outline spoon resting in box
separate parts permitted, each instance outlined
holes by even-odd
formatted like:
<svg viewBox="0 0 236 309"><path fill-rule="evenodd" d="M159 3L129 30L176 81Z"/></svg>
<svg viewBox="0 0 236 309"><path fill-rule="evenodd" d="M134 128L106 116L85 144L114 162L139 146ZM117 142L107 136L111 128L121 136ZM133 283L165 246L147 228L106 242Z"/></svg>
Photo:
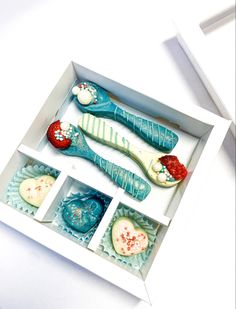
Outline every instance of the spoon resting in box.
<svg viewBox="0 0 236 309"><path fill-rule="evenodd" d="M136 134L147 142L155 148L167 153L169 153L174 148L178 141L178 136L171 130L155 122L130 113L125 110L121 108L113 102L111 100L106 90L94 83L90 82L80 82L77 86L73 87L72 92L76 97L76 103L78 107L82 112L86 113L90 113L96 116L101 117L109 118L117 121L128 127L130 129Z"/></svg>
<svg viewBox="0 0 236 309"><path fill-rule="evenodd" d="M83 135L82 131L78 128L67 122L62 122L58 120L50 125L47 131L47 137L50 143L56 148L63 154L69 156L75 156L84 158L91 161L96 165L114 181L118 186L122 188L128 193L138 200L144 200L150 192L151 188L149 184L144 180L140 177L129 171L103 158L93 151L88 145Z"/></svg>
<svg viewBox="0 0 236 309"><path fill-rule="evenodd" d="M102 143L112 147L119 150L133 159L137 162L150 180L154 183L160 186L165 187L171 187L177 184L186 177L187 171L184 165L180 163L177 157L172 155L166 155L160 152L150 152L140 148L132 144L124 137L120 135L110 126L102 119L87 113L82 115L79 119L78 124L81 129L90 137Z"/></svg>

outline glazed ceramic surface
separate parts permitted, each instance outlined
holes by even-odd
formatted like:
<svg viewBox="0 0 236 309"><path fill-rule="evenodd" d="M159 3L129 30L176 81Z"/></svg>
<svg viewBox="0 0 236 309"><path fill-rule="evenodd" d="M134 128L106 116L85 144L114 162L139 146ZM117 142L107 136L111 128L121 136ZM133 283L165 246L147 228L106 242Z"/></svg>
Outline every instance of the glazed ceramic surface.
<svg viewBox="0 0 236 309"><path fill-rule="evenodd" d="M148 246L148 236L146 232L142 229L139 227L135 227L133 222L127 217L120 217L114 224L112 228L112 240L114 248L117 253L121 255L128 256L139 254L145 251Z"/></svg>
<svg viewBox="0 0 236 309"><path fill-rule="evenodd" d="M102 201L95 197L91 196L81 196L71 199L69 203L65 203L64 208L62 214L64 220L69 226L78 231L82 233L88 232L99 220L103 211L103 206Z"/></svg>
<svg viewBox="0 0 236 309"><path fill-rule="evenodd" d="M178 136L171 130L157 123L132 114L121 108L112 102L106 90L102 88L96 84L91 82L82 82L73 88L72 92L75 96L77 105L82 112L86 113L90 113L99 117L104 117L112 119L117 121L123 124L129 128L147 142L157 149L168 153L174 148L178 141Z"/></svg>
<svg viewBox="0 0 236 309"><path fill-rule="evenodd" d="M88 189L82 192L78 191L74 193L71 193L67 196L58 204L52 224L53 229L84 247L87 247L93 236L102 218L110 204L112 199L98 191L93 189ZM92 205L94 200L96 201L95 205ZM79 212L82 216L77 216Z"/></svg>
<svg viewBox="0 0 236 309"><path fill-rule="evenodd" d="M23 181L20 185L19 189L19 193L24 200L31 205L36 207L40 207L55 181L55 178L49 175L42 175L42 176L34 178L28 178L24 180Z"/></svg>
<svg viewBox="0 0 236 309"><path fill-rule="evenodd" d="M184 172L183 176L179 176L177 180L169 171L167 167L160 161L163 161L162 158L169 157L174 157L169 155L165 157L165 154L156 152L149 152L145 150L139 148L132 144L124 137L120 135L110 126L102 119L87 113L79 118L78 124L83 131L89 136L100 142L108 145L112 147L121 151L139 163L140 166L151 181L156 184L165 187L171 187L175 185L181 181L186 175L186 169L181 165L180 169ZM175 159L176 163L175 164L179 166L177 160Z"/></svg>
<svg viewBox="0 0 236 309"><path fill-rule="evenodd" d="M28 165L22 168L16 172L8 186L7 191L7 202L13 207L21 211L30 216L34 216L38 208L32 204L32 199L31 204L25 199L21 196L20 191L20 187L25 180L30 179L40 179L42 176L47 175L54 179L58 178L59 172L54 169L44 165L40 165L34 164L36 165ZM48 187L49 188L52 186Z"/></svg>
<svg viewBox="0 0 236 309"><path fill-rule="evenodd" d="M58 148L64 155L82 157L92 162L96 165L112 179L116 184L122 188L136 199L141 200L145 199L149 193L151 189L150 185L140 177L129 171L103 158L96 153L88 146L81 130L78 128L67 122L61 122L58 120L50 125L48 129L47 134L48 139L54 147Z"/></svg>

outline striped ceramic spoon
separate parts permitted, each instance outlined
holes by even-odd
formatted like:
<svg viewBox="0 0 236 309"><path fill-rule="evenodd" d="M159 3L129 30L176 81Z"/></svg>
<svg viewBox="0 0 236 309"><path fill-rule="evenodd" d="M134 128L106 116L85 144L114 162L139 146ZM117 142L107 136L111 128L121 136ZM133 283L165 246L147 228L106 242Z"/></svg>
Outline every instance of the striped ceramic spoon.
<svg viewBox="0 0 236 309"><path fill-rule="evenodd" d="M171 187L175 185L185 178L187 174L187 171L184 165L180 163L177 157L172 155L166 155L162 153L158 152L149 152L145 150L139 148L129 142L126 138L121 136L110 126L102 119L94 116L87 113L79 118L78 125L87 135L100 142L107 145L119 150L129 156L137 162L152 182L160 186L167 187Z"/></svg>

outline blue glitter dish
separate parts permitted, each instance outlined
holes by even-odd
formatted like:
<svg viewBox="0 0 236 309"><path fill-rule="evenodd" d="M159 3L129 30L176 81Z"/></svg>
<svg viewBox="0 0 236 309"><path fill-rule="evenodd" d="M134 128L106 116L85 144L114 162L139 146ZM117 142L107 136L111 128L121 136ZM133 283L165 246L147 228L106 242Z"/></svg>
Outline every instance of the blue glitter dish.
<svg viewBox="0 0 236 309"><path fill-rule="evenodd" d="M95 232L99 223L111 201L111 198L95 190L89 190L83 194L79 192L74 194L73 193L64 199L57 208L53 222L53 226L56 230L61 232L65 237L70 238L86 248L88 244Z"/></svg>
<svg viewBox="0 0 236 309"><path fill-rule="evenodd" d="M97 222L100 218L103 210L103 206L101 202L96 198L92 197L84 198L83 199L76 197L78 198L73 199L65 205L62 214L62 216L65 222L72 228L82 233L85 233L89 231Z"/></svg>

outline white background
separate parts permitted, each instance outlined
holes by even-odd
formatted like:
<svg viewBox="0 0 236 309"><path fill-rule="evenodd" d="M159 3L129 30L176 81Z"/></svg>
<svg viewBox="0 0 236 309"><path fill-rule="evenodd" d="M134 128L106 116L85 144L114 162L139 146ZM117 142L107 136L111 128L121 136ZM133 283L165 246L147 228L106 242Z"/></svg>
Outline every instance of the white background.
<svg viewBox="0 0 236 309"><path fill-rule="evenodd" d="M227 5L227 1L207 1L190 3L186 1L166 2L165 7L156 1L72 1L0 0L0 120L1 142L0 169L2 170L50 92L70 61L74 59L85 66L98 68L101 73L124 83L135 85L137 90L143 82L151 97L154 93L161 101L179 104L196 104L217 113L215 106L179 45L175 37L175 29L170 18L177 13L203 19ZM174 308L189 309L221 308L234 309L234 263L235 141L229 132L220 151L203 177L198 200L192 202L186 212L179 209L173 222L174 235L167 235L158 254L156 272L150 291L153 308L170 309ZM150 306L116 287L68 261L3 224L0 222L0 309L83 308L149 308ZM155 78L157 89L149 88L148 80Z"/></svg>

